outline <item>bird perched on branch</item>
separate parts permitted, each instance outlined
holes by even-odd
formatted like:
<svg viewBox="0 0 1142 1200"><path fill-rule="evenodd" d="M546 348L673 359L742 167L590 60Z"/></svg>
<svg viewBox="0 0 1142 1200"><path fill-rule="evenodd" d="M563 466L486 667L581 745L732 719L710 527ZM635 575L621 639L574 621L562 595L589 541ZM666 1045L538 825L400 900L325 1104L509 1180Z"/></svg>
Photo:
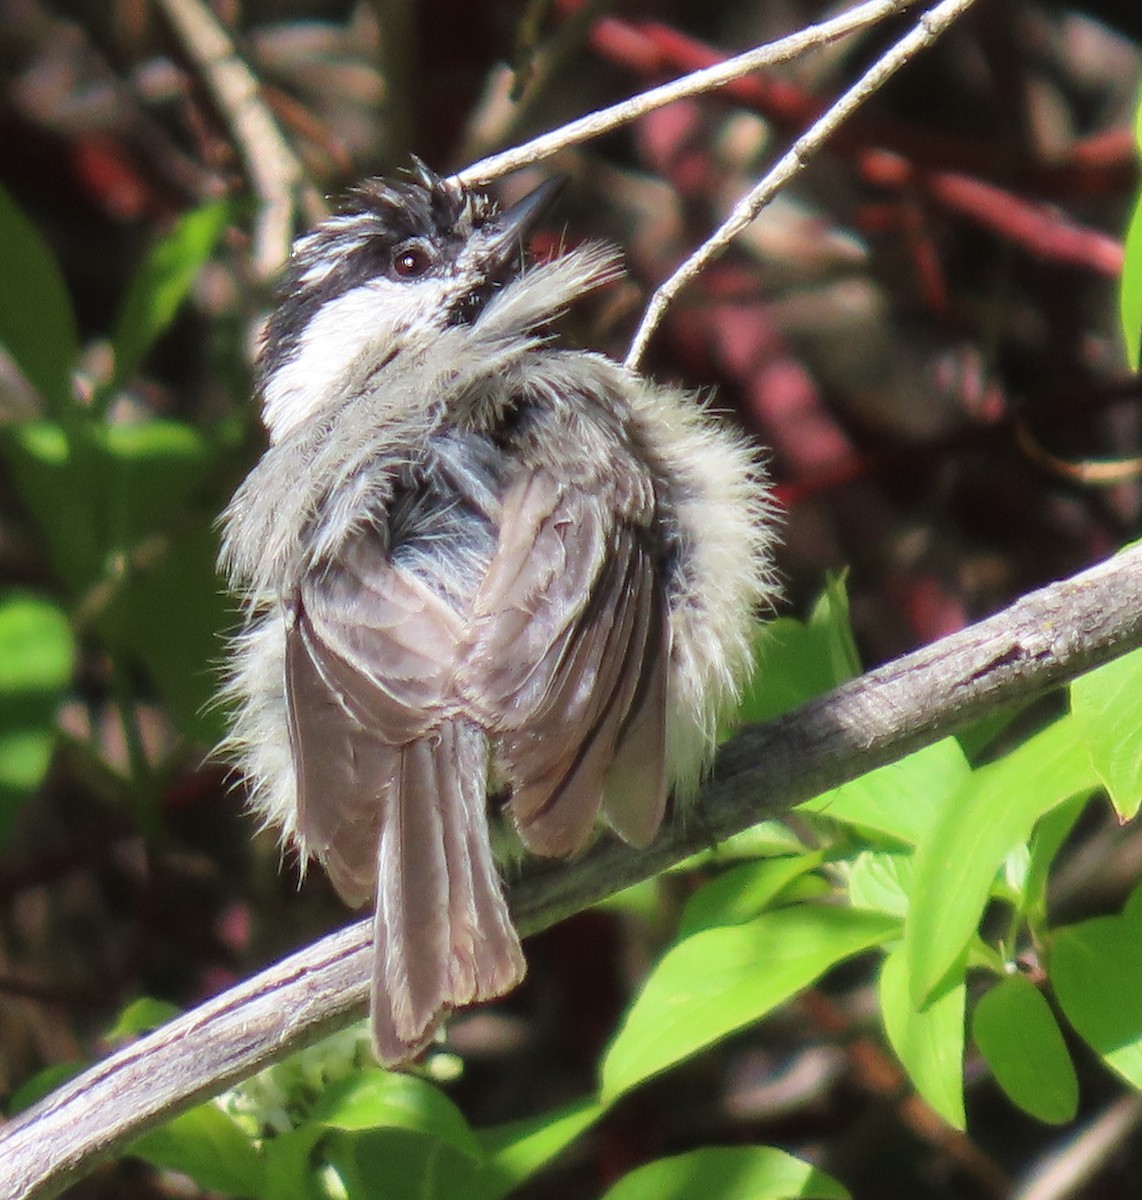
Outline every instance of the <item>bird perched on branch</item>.
<svg viewBox="0 0 1142 1200"><path fill-rule="evenodd" d="M714 747L717 727L750 673L754 609L773 594L769 554L774 521L754 452L686 393L651 382L601 355L554 344L550 323L573 299L619 274L615 252L589 244L529 268L521 241L554 188L548 181L510 209L418 165L407 180L367 182L352 192L344 209L298 241L261 344L257 385L270 445L225 512L222 564L244 604L245 626L233 643L228 692L234 711L230 750L249 778L254 810L325 868L346 903L376 906L372 1025L377 1055L387 1066L406 1062L423 1049L448 1010L502 995L520 983L526 968L491 848L488 808L501 808L526 851L553 857L573 856L590 841L600 821L635 846L653 840L672 791L691 792Z"/></svg>

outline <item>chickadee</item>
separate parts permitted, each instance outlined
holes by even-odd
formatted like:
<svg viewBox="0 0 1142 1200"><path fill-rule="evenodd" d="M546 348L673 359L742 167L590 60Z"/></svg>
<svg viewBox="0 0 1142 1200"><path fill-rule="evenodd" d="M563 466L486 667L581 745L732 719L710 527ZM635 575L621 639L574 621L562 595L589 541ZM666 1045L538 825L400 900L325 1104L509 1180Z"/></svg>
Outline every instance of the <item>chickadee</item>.
<svg viewBox="0 0 1142 1200"><path fill-rule="evenodd" d="M367 182L352 192L346 208L298 241L261 344L256 378L270 444L225 511L221 563L244 604L245 626L233 643L228 690L234 709L231 751L250 781L254 809L307 857L317 857L349 906L376 905L371 1029L380 1062L400 1065L420 1053L449 1009L500 996L521 983L526 967L491 848L488 807L500 801L525 850L544 856L572 857L590 841L600 819L629 844L647 845L660 827L670 791L691 792L714 747L718 724L749 676L754 609L771 596L772 514L755 453L684 392L650 382L603 356L553 344L549 324L574 299L620 273L613 250L587 245L525 270L520 241L554 188L550 181L504 212L489 198L418 166L408 180Z"/></svg>

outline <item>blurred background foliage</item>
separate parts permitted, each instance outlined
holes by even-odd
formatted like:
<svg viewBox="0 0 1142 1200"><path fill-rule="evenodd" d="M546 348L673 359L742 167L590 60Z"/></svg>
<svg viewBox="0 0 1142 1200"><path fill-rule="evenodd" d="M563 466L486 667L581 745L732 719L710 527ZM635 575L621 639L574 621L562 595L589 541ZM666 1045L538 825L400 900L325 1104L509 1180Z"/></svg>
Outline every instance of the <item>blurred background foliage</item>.
<svg viewBox="0 0 1142 1200"><path fill-rule="evenodd" d="M209 754L225 723L210 701L231 606L214 571L216 516L263 444L250 386L252 351L271 282L251 249L258 209L249 167L189 45L170 22L175 0L8 0L0 9L0 599L0 1094L47 1068L96 1056L116 1015L141 996L188 1006L347 919L317 870L304 880L243 814L241 788ZM785 621L769 635L771 674L746 713L760 719L855 671L957 629L1034 587L1105 557L1139 532L1140 407L1115 311L1122 236L1138 188L1134 114L1142 65L1142 17L1136 3L984 2L869 106L676 307L652 345L649 371L706 388L767 446L784 514ZM300 196L298 224L349 181L406 166L413 151L441 171L833 11L806 0L733 2L219 0L216 8L313 190ZM595 1196L639 1162L706 1143L774 1143L821 1162L859 1196L998 1196L1025 1182L1082 1126L1046 1127L1000 1097L994 1029L1042 1018L1016 977L982 1014L967 1061L968 1135L941 1123L957 1105L913 1096L876 1034L874 972L855 965L786 1007L634 1094L612 1078L608 1115L524 1196ZM463 1158L467 1132L554 1110L594 1088L597 1061L647 964L681 931L708 930L747 889L749 917L773 900L813 899L837 884L838 841L797 825L751 852L765 867L688 907L699 881L727 878L713 861L531 940L529 983L507 1002L454 1021L449 1038L466 1067L428 1123ZM539 244L602 236L623 246L630 277L571 322L575 338L621 355L647 294L762 172L772 156L887 44L899 21L698 101L681 102L555 161L573 182ZM1056 921L1117 913L1138 876L1142 841L1105 806L1075 803L1027 849L1029 867L1004 895L1035 926L1035 845L1065 846L1050 895ZM1053 1076L1062 1097L1035 1112L1037 1082L1006 1081L1005 1091L1040 1120L1089 1121L1122 1100L1095 1040ZM185 1195L190 1183L133 1161L105 1167L76 1196ZM870 909L900 905L899 861L856 860L875 845L850 842L845 852ZM1142 1157L1135 1116L1083 1195L1124 1195ZM368 1193L393 1147L331 1139L325 1155ZM909 785L926 797L963 768L944 757ZM768 1158L747 1164L758 1196L789 1164ZM238 1168L198 1183L242 1195L254 1187ZM973 757L1015 714L1005 713L963 745ZM354 1129L342 1096L320 1131ZM1057 704L1016 716L1020 734L1060 711ZM661 1177L614 1195L667 1195ZM847 581L812 608L830 570ZM152 1141L151 1162L187 1165ZM726 1160L707 1159L700 1177L717 1180ZM902 986L886 966L880 996Z"/></svg>

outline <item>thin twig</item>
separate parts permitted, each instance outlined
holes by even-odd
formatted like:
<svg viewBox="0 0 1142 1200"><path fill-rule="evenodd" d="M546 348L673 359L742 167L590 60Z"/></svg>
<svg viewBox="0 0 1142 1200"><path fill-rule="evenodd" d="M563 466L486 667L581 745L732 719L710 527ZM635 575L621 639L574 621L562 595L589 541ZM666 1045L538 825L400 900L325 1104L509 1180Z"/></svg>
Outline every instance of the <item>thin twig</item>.
<svg viewBox="0 0 1142 1200"><path fill-rule="evenodd" d="M303 168L263 100L258 80L239 56L229 36L204 0L157 0L169 22L201 74L238 147L259 206L255 221L252 260L259 279L272 278L287 258L294 231L296 198L302 192L307 222L320 217L322 202L306 179Z"/></svg>
<svg viewBox="0 0 1142 1200"><path fill-rule="evenodd" d="M457 180L468 186L480 186L519 168L542 161L561 150L600 136L677 100L707 93L756 70L790 60L903 11L917 0L869 0L833 19L807 27L791 35L694 72L586 116L520 145L481 160L458 173Z"/></svg>
<svg viewBox="0 0 1142 1200"><path fill-rule="evenodd" d="M1022 703L1142 643L1142 546L1067 580L1029 594L999 614L876 670L775 721L745 730L723 748L701 800L702 821L676 821L644 852L603 840L574 864L542 865L511 888L512 911L522 933L534 933L703 849L711 837L721 839L949 734L1001 707ZM361 921L308 947L97 1064L0 1129L0 1195L7 1200L35 1200L52 1195L141 1133L286 1054L339 1029L364 1013L371 965L371 921Z"/></svg>
<svg viewBox="0 0 1142 1200"><path fill-rule="evenodd" d="M920 16L915 27L888 51L801 136L757 185L736 205L727 219L653 294L633 339L625 361L633 371L638 369L649 341L667 309L677 296L760 212L850 115L861 106L903 66L929 45L956 19L973 4L976 0L945 0Z"/></svg>
<svg viewBox="0 0 1142 1200"><path fill-rule="evenodd" d="M1086 1190L1087 1186L1097 1177L1117 1150L1134 1135L1142 1121L1142 1097L1131 1094L1120 1097L1034 1168L1029 1175L1011 1195L1011 1200L1064 1200Z"/></svg>

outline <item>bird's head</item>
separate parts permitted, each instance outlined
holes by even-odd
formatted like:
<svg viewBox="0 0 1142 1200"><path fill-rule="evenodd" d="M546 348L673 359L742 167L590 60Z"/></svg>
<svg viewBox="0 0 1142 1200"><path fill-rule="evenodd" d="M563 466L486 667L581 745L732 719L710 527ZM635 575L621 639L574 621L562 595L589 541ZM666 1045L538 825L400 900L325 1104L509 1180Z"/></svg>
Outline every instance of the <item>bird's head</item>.
<svg viewBox="0 0 1142 1200"><path fill-rule="evenodd" d="M329 218L297 242L279 290L279 305L267 323L259 351L258 384L266 424L275 442L338 395L349 376L360 377L381 368L399 354L430 345L444 328L475 321L498 289L523 271L522 239L559 186L559 179L549 179L512 207L501 211L489 197L434 174L418 162L411 177L395 182L372 180L351 191L343 211Z"/></svg>

